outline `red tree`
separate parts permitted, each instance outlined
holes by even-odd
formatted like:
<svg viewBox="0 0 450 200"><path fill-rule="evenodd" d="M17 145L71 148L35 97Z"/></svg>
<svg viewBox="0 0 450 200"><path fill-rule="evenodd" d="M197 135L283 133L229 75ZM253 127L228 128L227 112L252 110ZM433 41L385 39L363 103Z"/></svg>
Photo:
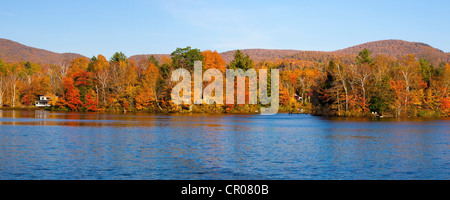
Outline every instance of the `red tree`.
<svg viewBox="0 0 450 200"><path fill-rule="evenodd" d="M65 95L64 97L66 102L66 106L67 106L72 110L77 110L81 107L82 103L80 99L80 95L78 90L74 85L74 81L73 79L69 77L65 77L64 80L63 85L65 93Z"/></svg>
<svg viewBox="0 0 450 200"><path fill-rule="evenodd" d="M96 97L95 92L92 90L91 90L86 94L85 99L84 107L86 107L87 111L97 111L98 109L97 110L98 101Z"/></svg>

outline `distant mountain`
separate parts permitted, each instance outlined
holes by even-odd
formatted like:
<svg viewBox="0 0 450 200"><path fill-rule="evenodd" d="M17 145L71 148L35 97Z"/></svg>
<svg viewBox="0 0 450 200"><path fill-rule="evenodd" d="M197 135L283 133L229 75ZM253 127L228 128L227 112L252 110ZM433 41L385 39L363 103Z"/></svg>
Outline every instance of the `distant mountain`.
<svg viewBox="0 0 450 200"><path fill-rule="evenodd" d="M29 61L35 63L60 65L64 63L72 60L78 57L86 57L79 54L71 53L62 53L62 54L49 51L41 49L31 47L9 40L0 38L0 59L7 63L14 63L24 61Z"/></svg>
<svg viewBox="0 0 450 200"><path fill-rule="evenodd" d="M301 51L296 50L286 50L266 49L244 49L240 51L250 56L250 58L257 62L260 61L269 60L282 59L287 57L292 56ZM130 57L131 60L137 61L143 59L148 59L151 55L155 56L156 59L160 61L161 57L165 56L166 57L170 58L170 54L144 54L140 55L135 55ZM219 53L226 62L229 63L233 58L234 54L237 50L231 50L233 51L228 51L221 53Z"/></svg>
<svg viewBox="0 0 450 200"><path fill-rule="evenodd" d="M419 58L425 58L435 65L441 62L450 62L450 53L446 53L427 44L415 42L409 42L401 40L382 40L362 44L340 50L327 52L323 51L278 50L272 49L245 49L241 51L257 62L265 60L274 60L278 59L291 58L308 61L324 63L333 58L339 57L349 62L353 61L358 53L365 48L371 51L373 56L380 55L386 55L394 57L400 57L412 54ZM79 54L69 53L60 54L45 50L26 46L16 42L5 39L0 39L0 57L4 62L11 63L25 61L30 61L35 63L60 65L68 62L77 57L86 57ZM158 61L164 56L170 58L170 54L143 54L141 55L134 55L129 58L137 62L143 59L148 59L151 55L155 56ZM223 58L228 64L232 59L236 50L220 53Z"/></svg>
<svg viewBox="0 0 450 200"><path fill-rule="evenodd" d="M257 62L259 61L270 60L281 59L294 55L299 52L301 51L297 50L286 50L266 49L242 49L241 52L250 56L250 58ZM220 54L226 62L229 62L233 60L234 53L237 51L235 50L231 51L229 51L221 53Z"/></svg>
<svg viewBox="0 0 450 200"><path fill-rule="evenodd" d="M240 50L244 53L249 55L251 59L257 61L291 58L308 61L323 63L338 57L348 62L354 61L354 59L359 52L366 48L372 52L372 56L381 55L387 55L392 57L399 58L411 54L415 55L418 58L425 58L435 65L437 65L441 62L450 62L450 53L446 53L441 50L434 48L427 44L415 42L409 42L401 40L382 40L378 41L370 42L339 50L326 52L324 51L312 51L290 50L260 49L248 49ZM236 50L232 51L227 51L220 54L227 63L231 61ZM130 57L132 59L136 61L139 59L146 59L152 55L150 54L145 54L143 55L138 55ZM153 54L158 60L163 56L170 57L170 54Z"/></svg>
<svg viewBox="0 0 450 200"><path fill-rule="evenodd" d="M265 49L245 49L240 51L248 55L255 61L271 60L278 59L282 59L295 54L299 52L298 50L285 50ZM148 59L151 55L155 56L156 59L160 61L161 57L165 56L169 58L170 58L170 54L144 54L140 55L135 55L130 57L131 60L137 61L141 59ZM222 57L227 63L234 59L233 58L233 57L236 50L231 50L233 51L228 51L221 53L219 53Z"/></svg>
<svg viewBox="0 0 450 200"><path fill-rule="evenodd" d="M400 40L382 40L378 41L370 42L355 46L332 52L339 54L357 54L365 48L371 51L374 56L379 55L386 55L397 58L405 56L409 54L413 54L418 58L426 58L431 62L436 65L442 62L450 62L450 54L446 53L427 44L416 42L411 42Z"/></svg>
<svg viewBox="0 0 450 200"><path fill-rule="evenodd" d="M164 56L168 58L170 58L170 54L144 54L140 55L134 55L128 58L130 59L136 62L137 62L143 59L147 60L149 57L153 55L158 61L161 61L161 58Z"/></svg>

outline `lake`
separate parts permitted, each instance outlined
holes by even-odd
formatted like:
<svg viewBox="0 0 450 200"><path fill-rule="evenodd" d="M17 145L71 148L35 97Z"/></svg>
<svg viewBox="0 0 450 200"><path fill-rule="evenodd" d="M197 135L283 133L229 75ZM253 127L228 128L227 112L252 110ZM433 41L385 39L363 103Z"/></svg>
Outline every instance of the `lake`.
<svg viewBox="0 0 450 200"><path fill-rule="evenodd" d="M252 179L288 180L321 179L450 179L450 119L376 119L328 118L306 115L277 114L272 116L217 114L167 115L145 114L60 113L40 110L34 111L6 111L0 111L0 179L82 179L86 180L117 179L188 179Z"/></svg>

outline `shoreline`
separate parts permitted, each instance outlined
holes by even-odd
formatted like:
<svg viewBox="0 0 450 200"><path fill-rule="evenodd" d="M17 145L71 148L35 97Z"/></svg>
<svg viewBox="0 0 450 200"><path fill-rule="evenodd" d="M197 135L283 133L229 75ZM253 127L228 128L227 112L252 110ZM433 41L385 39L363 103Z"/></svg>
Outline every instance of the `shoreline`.
<svg viewBox="0 0 450 200"><path fill-rule="evenodd" d="M58 113L88 113L95 114L93 113L102 114L120 114L124 115L135 114L163 115L260 115L259 111L254 113L248 112L232 112L218 113L210 112L212 113L204 112L159 112L137 111L118 112L112 111L76 111L54 110L44 108L22 107L17 107L13 108L7 107L8 108L2 107L0 111L34 111L39 110ZM289 113L289 111L281 111L276 114L284 114L296 116L299 115L305 115L321 117L327 119L337 119L341 120L350 119L376 119L381 120L386 119L395 120L400 120L429 119L446 119L444 120L450 119L450 117L443 116L439 117L393 117L391 116L387 117L365 116L332 116L316 115L312 113Z"/></svg>

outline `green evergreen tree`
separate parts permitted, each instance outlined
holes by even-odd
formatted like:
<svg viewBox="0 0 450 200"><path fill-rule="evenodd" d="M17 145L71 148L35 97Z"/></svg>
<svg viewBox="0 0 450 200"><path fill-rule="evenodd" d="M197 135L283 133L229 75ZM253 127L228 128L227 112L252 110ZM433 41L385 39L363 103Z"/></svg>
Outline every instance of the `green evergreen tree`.
<svg viewBox="0 0 450 200"><path fill-rule="evenodd" d="M243 53L239 50L237 50L234 55L234 59L230 62L229 67L231 69L242 69L245 71L249 69L254 68L254 61L251 59L250 59L249 55L247 55Z"/></svg>
<svg viewBox="0 0 450 200"><path fill-rule="evenodd" d="M185 48L178 48L173 52L171 53L173 64L176 69L181 68L187 69L192 72L194 68L194 62L197 61L202 61L203 59L203 55L202 55L200 50L198 49L193 49L189 46Z"/></svg>

